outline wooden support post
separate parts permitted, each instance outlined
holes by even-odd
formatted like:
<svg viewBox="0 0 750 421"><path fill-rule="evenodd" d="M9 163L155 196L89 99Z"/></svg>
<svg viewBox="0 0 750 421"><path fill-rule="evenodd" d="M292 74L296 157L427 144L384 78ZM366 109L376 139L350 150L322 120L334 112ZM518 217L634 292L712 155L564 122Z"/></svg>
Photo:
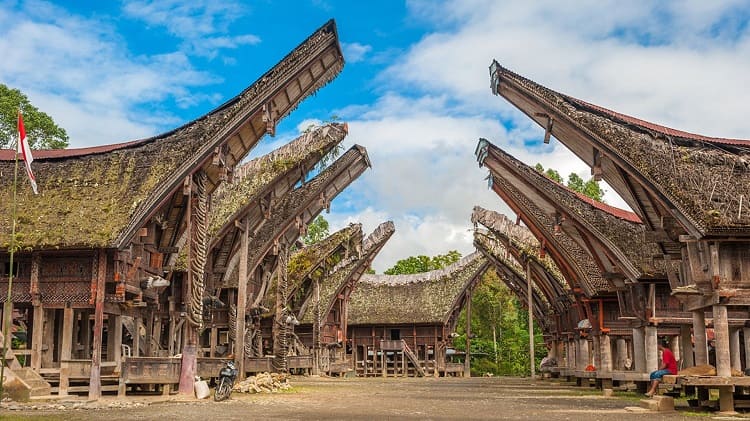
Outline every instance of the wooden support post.
<svg viewBox="0 0 750 421"><path fill-rule="evenodd" d="M590 364L589 347L588 340L584 338L577 340L576 356L577 356L576 366L576 370L583 371Z"/></svg>
<svg viewBox="0 0 750 421"><path fill-rule="evenodd" d="M633 362L635 367L635 371L641 373L647 373L647 365L645 341L645 327L639 327L637 328L633 328Z"/></svg>
<svg viewBox="0 0 750 421"><path fill-rule="evenodd" d="M607 373L612 371L612 352L611 339L609 335L604 334L599 337L600 346L601 352L600 350L601 359L600 366L596 366L598 371Z"/></svg>
<svg viewBox="0 0 750 421"><path fill-rule="evenodd" d="M576 340L567 340L568 353L567 351L568 362L567 367L574 370L577 368L577 363L578 359L577 352L577 348L578 346Z"/></svg>
<svg viewBox="0 0 750 421"><path fill-rule="evenodd" d="M170 317L169 318L168 337L169 342L168 347L168 355L171 356L175 355L176 329L177 317L175 317L176 309L175 301L176 297L172 295L168 297L168 309Z"/></svg>
<svg viewBox="0 0 750 421"><path fill-rule="evenodd" d="M107 264L107 257L104 250L100 249L98 255L98 268L96 276L95 307L94 318L93 341L93 347L91 357L92 362L91 366L88 397L91 401L101 397L101 379L100 375L101 367L101 359L103 328L105 284ZM88 312L84 319L89 320ZM84 332L88 337L89 331Z"/></svg>
<svg viewBox="0 0 750 421"><path fill-rule="evenodd" d="M693 348L690 325L686 325L682 324L684 325L680 325L680 352L682 360L682 366L686 368L687 367L691 367L695 365L694 361Z"/></svg>
<svg viewBox="0 0 750 421"><path fill-rule="evenodd" d="M601 369L602 361L601 334L592 335L593 365L597 371Z"/></svg>
<svg viewBox="0 0 750 421"><path fill-rule="evenodd" d="M153 311L151 315L153 322L150 341L151 345L151 349L150 351L152 356L163 356L161 355L156 355L157 352L161 351L162 337L162 327L163 325L161 316L157 316Z"/></svg>
<svg viewBox="0 0 750 421"><path fill-rule="evenodd" d="M244 357L245 324L245 320L247 297L247 291L248 273L247 273L249 246L249 223L246 217L241 224L243 225L241 236L238 284L237 303L236 307L237 311L236 319L234 352L235 360L238 370L238 380L242 380L245 378Z"/></svg>
<svg viewBox="0 0 750 421"><path fill-rule="evenodd" d="M68 394L69 380L69 365L68 361L71 359L72 353L73 327L73 322L74 310L71 308L66 306L63 310L63 318L62 331L60 334L61 341L60 356L60 377L58 395L65 396Z"/></svg>
<svg viewBox="0 0 750 421"><path fill-rule="evenodd" d="M730 341L728 323L727 307L724 305L714 305L712 309L716 344L716 367L718 376L727 377L731 377L731 370ZM730 412L734 410L733 386L725 386L719 388L719 401L720 411L725 412ZM737 345L739 348L739 341Z"/></svg>
<svg viewBox="0 0 750 421"><path fill-rule="evenodd" d="M704 310L703 309L692 311L694 347L694 361L695 365L704 365L708 364L707 342Z"/></svg>
<svg viewBox="0 0 750 421"><path fill-rule="evenodd" d="M727 308L723 305L713 305L713 316L716 347L716 367L718 376L727 377L731 376L730 342L728 325Z"/></svg>
<svg viewBox="0 0 750 421"><path fill-rule="evenodd" d="M76 346L75 339L74 342L74 346L76 350L74 354L74 358L78 358L87 359L91 357L92 353L92 339L91 314L90 310L82 310L79 312L80 316L80 323L74 323L74 338L81 338L81 346L80 351Z"/></svg>
<svg viewBox="0 0 750 421"><path fill-rule="evenodd" d="M730 352L731 370L741 372L742 370L741 358L740 349L740 328L732 328L729 333L730 335Z"/></svg>
<svg viewBox="0 0 750 421"><path fill-rule="evenodd" d="M140 349L141 351L141 340L140 329L142 324L141 320L143 319L139 316L133 318L134 322L133 343L132 356L137 357L141 356Z"/></svg>
<svg viewBox="0 0 750 421"><path fill-rule="evenodd" d="M745 353L745 368L750 368L750 328L746 327L743 330L744 347Z"/></svg>
<svg viewBox="0 0 750 421"><path fill-rule="evenodd" d="M144 337L141 345L143 348L143 355L147 357L153 356L152 352L152 348L153 324L153 318L154 312L151 310L147 310L145 313L145 321L143 322L144 328Z"/></svg>
<svg viewBox="0 0 750 421"><path fill-rule="evenodd" d="M615 370L625 370L625 363L628 356L627 343L626 339L622 337L617 337L616 342L616 349Z"/></svg>
<svg viewBox="0 0 750 421"><path fill-rule="evenodd" d="M215 352L216 354L216 350L218 338L218 330L216 327L212 327L210 331L210 342L209 357L214 358L216 357Z"/></svg>
<svg viewBox="0 0 750 421"><path fill-rule="evenodd" d="M122 340L123 330L122 319L120 315L109 314L108 317L109 321L108 330L111 337L112 349L107 353L111 355L111 360L115 362L116 366L116 372L121 372L122 360Z"/></svg>
<svg viewBox="0 0 750 421"><path fill-rule="evenodd" d="M41 355L41 367L44 368L52 367L55 355L54 341L58 334L55 329L57 322L57 315L55 309L44 309L42 306L44 315L43 332Z"/></svg>
<svg viewBox="0 0 750 421"><path fill-rule="evenodd" d="M528 312L528 322L529 344L529 353L530 369L531 379L535 378L535 368L536 364L535 361L534 338L533 315L533 282L529 260L526 260L526 267L527 290ZM551 128L551 119L548 128L548 132Z"/></svg>
<svg viewBox="0 0 750 421"><path fill-rule="evenodd" d="M470 365L471 351L470 347L471 343L471 307L472 295L470 290L467 290L466 305L466 348L464 366L464 377L471 377ZM532 364L532 377L533 375L533 362Z"/></svg>
<svg viewBox="0 0 750 421"><path fill-rule="evenodd" d="M657 328L654 326L645 326L645 345L646 367L646 372L652 372L658 370L660 363L658 347L658 343Z"/></svg>
<svg viewBox="0 0 750 421"><path fill-rule="evenodd" d="M31 343L32 347L31 362L31 368L38 373L42 366L42 355L44 331L44 318L45 312L43 307L41 303L33 305L33 318Z"/></svg>

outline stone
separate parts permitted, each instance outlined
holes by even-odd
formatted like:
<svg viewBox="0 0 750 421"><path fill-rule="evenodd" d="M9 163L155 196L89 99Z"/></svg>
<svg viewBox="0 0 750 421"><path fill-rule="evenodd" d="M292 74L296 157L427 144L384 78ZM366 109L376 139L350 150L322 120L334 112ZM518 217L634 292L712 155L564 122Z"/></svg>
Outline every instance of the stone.
<svg viewBox="0 0 750 421"><path fill-rule="evenodd" d="M603 396L606 397L610 397L614 396L614 392L613 389L608 388L604 388L606 389L603 389Z"/></svg>

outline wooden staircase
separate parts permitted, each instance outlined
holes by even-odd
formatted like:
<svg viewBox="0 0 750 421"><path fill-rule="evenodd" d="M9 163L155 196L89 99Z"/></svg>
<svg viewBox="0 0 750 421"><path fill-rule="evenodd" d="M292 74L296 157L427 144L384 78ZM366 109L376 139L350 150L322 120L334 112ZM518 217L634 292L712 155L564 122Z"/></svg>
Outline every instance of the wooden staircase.
<svg viewBox="0 0 750 421"><path fill-rule="evenodd" d="M419 376L425 377L425 372L422 366L421 366L417 357L409 347L407 343L402 339L403 348L402 349L403 353L407 356L417 372Z"/></svg>
<svg viewBox="0 0 750 421"><path fill-rule="evenodd" d="M49 396L52 392L51 385L39 374L29 367L24 367L19 369L14 369L13 372L16 376L29 386L29 397L44 396Z"/></svg>

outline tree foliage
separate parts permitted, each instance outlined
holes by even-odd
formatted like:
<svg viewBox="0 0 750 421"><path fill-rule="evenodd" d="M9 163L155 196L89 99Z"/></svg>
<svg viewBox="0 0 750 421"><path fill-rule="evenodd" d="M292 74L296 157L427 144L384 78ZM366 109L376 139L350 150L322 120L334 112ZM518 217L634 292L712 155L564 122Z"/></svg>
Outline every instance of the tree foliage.
<svg viewBox="0 0 750 421"><path fill-rule="evenodd" d="M411 274L427 272L434 270L441 269L449 265L458 261L461 257L461 253L455 250L452 250L445 254L431 257L423 255L413 256L397 261L395 265L383 272L389 275L406 274Z"/></svg>
<svg viewBox="0 0 750 421"><path fill-rule="evenodd" d="M488 372L498 375L528 375L530 371L529 358L529 346L528 315L519 300L507 287L494 270L488 270L472 294L472 332L475 336L471 342L472 359L471 368L472 374L481 375ZM460 316L456 329L459 336L454 339L454 347L460 351L465 351L466 335L465 337L466 315L464 310ZM541 330L535 326L535 364L539 363L546 354Z"/></svg>
<svg viewBox="0 0 750 421"><path fill-rule="evenodd" d="M313 221L307 228L307 232L302 238L303 243L307 246L317 243L329 236L329 223L322 215L318 215Z"/></svg>
<svg viewBox="0 0 750 421"><path fill-rule="evenodd" d="M577 173L571 173L568 177L566 185L572 190L583 194L597 201L603 202L604 191L596 180L592 177L588 181L584 181ZM544 167L539 163L537 163L534 168L538 171L544 174L549 178L561 184L565 181L556 170L549 168L545 171Z"/></svg>
<svg viewBox="0 0 750 421"><path fill-rule="evenodd" d="M17 118L19 106L23 113L24 126L30 147L34 149L61 149L69 146L68 136L65 130L57 125L49 115L39 110L30 103L26 95L19 90L10 88L4 84L0 84L0 148L14 148L17 137Z"/></svg>

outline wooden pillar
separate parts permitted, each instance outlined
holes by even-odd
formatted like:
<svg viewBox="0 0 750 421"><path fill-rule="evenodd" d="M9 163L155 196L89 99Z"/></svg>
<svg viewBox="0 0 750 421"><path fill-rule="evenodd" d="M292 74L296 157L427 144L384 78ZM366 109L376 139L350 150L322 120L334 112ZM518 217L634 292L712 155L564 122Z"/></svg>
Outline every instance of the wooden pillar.
<svg viewBox="0 0 750 421"><path fill-rule="evenodd" d="M567 340L567 350L568 348L567 357L568 360L567 365L568 369L575 370L577 367L577 342L573 340Z"/></svg>
<svg viewBox="0 0 750 421"><path fill-rule="evenodd" d="M95 307L94 318L93 341L93 347L91 357L92 362L91 366L88 397L90 400L101 398L101 380L100 376L101 366L101 359L103 328L104 302L107 261L106 251L100 249L98 255L98 268L96 276ZM88 314L85 314L85 320L89 320ZM88 329L85 333L88 337Z"/></svg>
<svg viewBox="0 0 750 421"><path fill-rule="evenodd" d="M714 327L716 346L716 365L717 375L723 377L731 377L731 372L730 339L728 324L728 320L727 309L725 305L714 305L712 309L713 315ZM720 411L727 412L734 410L733 391L733 386L719 387L719 401Z"/></svg>
<svg viewBox="0 0 750 421"><path fill-rule="evenodd" d="M657 327L653 326L645 326L645 345L646 367L646 372L652 372L658 370L660 363L658 348L658 344Z"/></svg>
<svg viewBox="0 0 750 421"><path fill-rule="evenodd" d="M616 342L616 349L615 370L625 370L625 363L628 356L627 343L626 339L622 337L617 337Z"/></svg>
<svg viewBox="0 0 750 421"><path fill-rule="evenodd" d="M691 334L690 325L680 325L680 348L682 360L682 367L691 367L695 365L693 351L692 339Z"/></svg>
<svg viewBox="0 0 750 421"><path fill-rule="evenodd" d="M694 346L694 361L695 365L704 365L708 364L707 342L705 320L705 313L703 309L692 311Z"/></svg>
<svg viewBox="0 0 750 421"><path fill-rule="evenodd" d="M115 362L117 372L121 372L122 356L122 320L120 315L108 314L108 356L111 361ZM111 348L109 348L109 344L111 344Z"/></svg>
<svg viewBox="0 0 750 421"><path fill-rule="evenodd" d="M58 323L56 311L55 309L44 309L42 306L44 315L43 332L41 355L41 368L48 368L54 366L55 350L54 341L58 334L55 329L55 328Z"/></svg>
<svg viewBox="0 0 750 421"><path fill-rule="evenodd" d="M745 366L746 368L750 368L750 328L746 327L743 330L744 347L745 353Z"/></svg>
<svg viewBox="0 0 750 421"><path fill-rule="evenodd" d="M637 328L633 328L633 362L636 372L643 373L647 373L647 365L645 341L645 327L639 327Z"/></svg>
<svg viewBox="0 0 750 421"><path fill-rule="evenodd" d="M598 334L592 336L593 365L597 371L601 369L602 361L601 337L602 335Z"/></svg>
<svg viewBox="0 0 750 421"><path fill-rule="evenodd" d="M731 376L730 342L727 315L727 308L723 305L713 305L713 316L716 347L716 367L718 376L728 377Z"/></svg>
<svg viewBox="0 0 750 421"><path fill-rule="evenodd" d="M730 332L730 352L731 370L742 372L742 367L740 349L740 328L731 328L729 334Z"/></svg>
<svg viewBox="0 0 750 421"><path fill-rule="evenodd" d="M170 295L168 298L169 323L168 330L168 355L171 356L175 355L176 329L177 317L175 317L176 312L176 308L175 301L176 297L174 295Z"/></svg>
<svg viewBox="0 0 750 421"><path fill-rule="evenodd" d="M528 311L528 316L529 350L530 371L531 379L535 378L535 361L534 338L533 315L533 282L529 260L527 258L526 265L527 293Z"/></svg>
<svg viewBox="0 0 750 421"><path fill-rule="evenodd" d="M216 357L215 352L216 354L216 350L218 338L218 330L216 327L212 327L210 331L210 345L209 356L212 358ZM239 378L239 373L238 376Z"/></svg>
<svg viewBox="0 0 750 421"><path fill-rule="evenodd" d="M38 373L42 365L43 332L44 328L44 309L40 301L39 288L39 270L41 259L40 253L36 252L32 254L32 260L30 278L30 293L32 297L33 311L32 319L31 354L31 369Z"/></svg>
<svg viewBox="0 0 750 421"><path fill-rule="evenodd" d="M63 310L63 317L62 330L60 334L61 343L60 354L60 368L59 395L64 396L68 394L69 380L69 364L67 361L71 360L72 351L73 329L73 320L74 310L67 306Z"/></svg>
<svg viewBox="0 0 750 421"><path fill-rule="evenodd" d="M76 347L76 354L74 358L90 359L92 352L92 336L91 317L90 319L91 312L88 310L82 310L79 312L80 316L80 324L76 323L74 326L74 338L80 338L81 342L81 351ZM76 345L75 340L74 342L74 347ZM93 294L96 294L95 290Z"/></svg>
<svg viewBox="0 0 750 421"><path fill-rule="evenodd" d="M471 302L472 300L471 293L468 289L466 295L467 293L466 301L467 299L466 310L466 348L464 366L464 377L471 377L470 367L471 349L470 351L471 339ZM533 362L532 364L532 376L533 374Z"/></svg>
<svg viewBox="0 0 750 421"><path fill-rule="evenodd" d="M139 316L133 318L134 331L133 334L133 343L132 356L137 357L141 356L140 350L141 348L141 340L140 329L142 324L141 320L143 319Z"/></svg>
<svg viewBox="0 0 750 421"><path fill-rule="evenodd" d="M248 269L249 223L246 217L242 223L242 227L240 247L240 254L238 284L236 325L235 328L235 348L234 350L235 360L238 370L238 380L245 379L245 374L244 359L245 321L247 294Z"/></svg>
<svg viewBox="0 0 750 421"><path fill-rule="evenodd" d="M577 357L576 370L583 371L590 363L589 345L587 339L583 338L578 340L577 344L576 353Z"/></svg>
<svg viewBox="0 0 750 421"><path fill-rule="evenodd" d="M42 366L42 355L44 332L44 318L45 312L43 307L40 302L39 304L34 304L33 309L33 319L31 345L31 368L38 373Z"/></svg>
<svg viewBox="0 0 750 421"><path fill-rule="evenodd" d="M600 352L600 366L596 366L598 371L607 373L612 371L612 352L611 339L609 335L604 334L600 336L599 341L601 351Z"/></svg>
<svg viewBox="0 0 750 421"><path fill-rule="evenodd" d="M153 323L154 311L149 309L150 310L145 311L145 321L143 322L144 328L144 336L142 345L143 349L144 356L149 357L153 356L152 349Z"/></svg>

